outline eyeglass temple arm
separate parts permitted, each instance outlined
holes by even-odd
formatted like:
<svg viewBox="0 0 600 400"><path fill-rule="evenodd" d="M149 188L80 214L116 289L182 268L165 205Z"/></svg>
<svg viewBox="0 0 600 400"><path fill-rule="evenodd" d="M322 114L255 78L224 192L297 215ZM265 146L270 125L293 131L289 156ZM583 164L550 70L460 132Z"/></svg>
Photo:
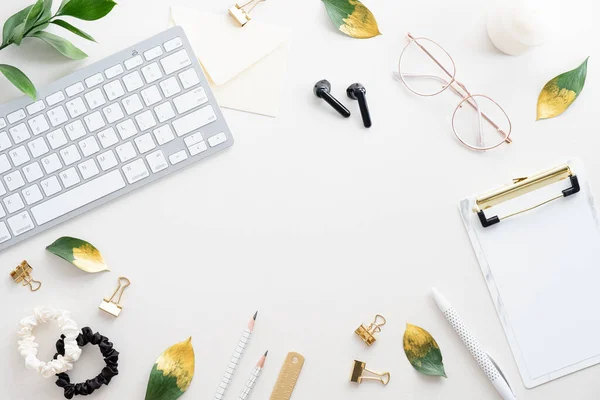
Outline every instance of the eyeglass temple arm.
<svg viewBox="0 0 600 400"><path fill-rule="evenodd" d="M438 76L434 75L430 75L411 73L402 73L403 76L418 78L429 78L437 80L441 82L446 86L447 86L456 94L467 101L468 104L476 110L478 110L478 107L469 96L470 96L470 93L463 84L459 82L454 80L468 95L466 96L454 87L451 83L444 79ZM510 144L512 141L500 127L496 124L484 113L480 112L481 116L487 121L501 134L505 137L505 142ZM399 73L395 73L394 76L396 80L401 80Z"/></svg>

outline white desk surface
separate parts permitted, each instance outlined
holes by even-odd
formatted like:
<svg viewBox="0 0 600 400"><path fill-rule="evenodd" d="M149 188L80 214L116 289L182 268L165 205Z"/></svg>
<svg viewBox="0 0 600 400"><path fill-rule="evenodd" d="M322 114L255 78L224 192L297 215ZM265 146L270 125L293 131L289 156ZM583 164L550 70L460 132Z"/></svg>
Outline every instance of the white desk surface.
<svg viewBox="0 0 600 400"><path fill-rule="evenodd" d="M260 353L270 349L268 362L253 395L256 400L268 398L286 352L302 352L307 360L292 399L494 399L499 397L429 297L428 289L435 284L448 298L503 369L520 399L597 399L600 388L598 365L531 390L524 388L457 210L457 202L464 196L578 155L585 162L593 185L600 191L600 141L597 118L600 101L599 27L593 24L595 0L571 0L562 15L563 31L556 42L517 58L501 55L488 40L483 22L487 2L468 0L389 1L370 0L366 3L377 17L383 36L362 41L346 37L333 28L320 1L286 1L268 1L255 9L255 19L292 26L293 33L281 115L275 119L224 110L237 144L227 151L2 252L0 260L5 278L0 281L1 397L14 400L62 399L62 390L26 368L16 349L17 322L37 304L69 309L82 327L87 325L111 338L120 352L120 375L91 399L143 399L149 372L157 356L167 347L192 335L196 356L196 375L185 399L211 399L243 327L254 310L260 310L256 332L227 398L235 399ZM513 144L485 153L471 152L457 143L448 124L457 99L448 94L435 98L417 98L391 78L407 31L440 41L456 59L459 78L474 92L489 94L506 108L514 123ZM73 40L92 56L84 62L69 62L33 38L0 53L0 61L19 65L40 86L162 30L167 24L169 0L123 0L104 21L77 24L97 38L98 44ZM587 86L573 108L557 119L535 123L535 108L539 90L552 77L577 65L591 55ZM428 378L415 372L402 351L402 337L406 321L429 329L442 348L448 379ZM114 272L88 275L45 251L44 247L63 234L87 239L100 248ZM123 297L124 311L118 320L100 313L96 306L114 289L118 275L128 276L133 282ZM389 386L365 383L355 387L347 381L354 359L364 360L371 369L392 372ZM330 79L334 94L350 106L354 117L345 121L311 93L315 81ZM362 127L356 102L345 99L345 87L358 80L367 87L374 125L369 131ZM12 283L7 272L23 259L28 259L44 287L34 295ZM352 332L360 323L368 321L378 312L389 319L375 346L367 349ZM87 349L71 375L76 382L96 375L104 364L95 349ZM182 4L225 13L234 0L176 0ZM41 357L51 358L58 330L40 329ZM29 2L21 0L4 0L0 15L2 21ZM0 101L8 101L20 95L4 80L0 80Z"/></svg>

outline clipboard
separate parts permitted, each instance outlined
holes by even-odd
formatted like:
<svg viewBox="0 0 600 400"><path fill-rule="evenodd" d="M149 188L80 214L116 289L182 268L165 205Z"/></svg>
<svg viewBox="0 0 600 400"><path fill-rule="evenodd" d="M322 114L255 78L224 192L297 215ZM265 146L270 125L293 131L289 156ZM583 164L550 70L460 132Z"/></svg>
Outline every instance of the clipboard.
<svg viewBox="0 0 600 400"><path fill-rule="evenodd" d="M597 310L600 299L600 226L597 209L584 167L580 160L572 160L550 169L524 178L517 178L510 184L482 195L471 196L460 201L459 210L523 381L528 389L593 365L600 363L600 314Z"/></svg>

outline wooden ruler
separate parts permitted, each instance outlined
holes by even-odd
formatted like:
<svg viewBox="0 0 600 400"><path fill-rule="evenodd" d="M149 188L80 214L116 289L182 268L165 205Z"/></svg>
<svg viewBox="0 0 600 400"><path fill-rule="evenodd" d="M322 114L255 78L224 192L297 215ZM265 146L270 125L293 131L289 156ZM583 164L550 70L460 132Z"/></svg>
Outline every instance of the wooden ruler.
<svg viewBox="0 0 600 400"><path fill-rule="evenodd" d="M289 352L285 360L275 385L271 395L270 400L289 400L295 387L305 361L305 359L301 354L294 352Z"/></svg>

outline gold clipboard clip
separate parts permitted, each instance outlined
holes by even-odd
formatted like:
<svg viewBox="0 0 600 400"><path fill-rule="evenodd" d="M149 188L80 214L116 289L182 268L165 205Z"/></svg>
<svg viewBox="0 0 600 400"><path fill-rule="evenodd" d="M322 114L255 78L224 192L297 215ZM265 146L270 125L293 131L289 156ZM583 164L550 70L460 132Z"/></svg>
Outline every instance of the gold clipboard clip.
<svg viewBox="0 0 600 400"><path fill-rule="evenodd" d="M473 211L477 214L482 225L485 228L500 222L502 220L527 212L558 199L570 196L579 192L580 188L578 179L569 166L565 164L529 177L513 179L513 183L481 196L476 199ZM487 217L484 212L487 209L512 199L558 182L567 178L570 179L571 187L563 190L561 194L544 201L533 206L501 217L497 216Z"/></svg>
<svg viewBox="0 0 600 400"><path fill-rule="evenodd" d="M42 283L33 279L31 275L33 269L27 261L23 260L10 274L11 278L17 283L21 283L23 287L24 286L29 286L30 291L34 292L40 289L42 285Z"/></svg>
<svg viewBox="0 0 600 400"><path fill-rule="evenodd" d="M390 378L390 373L388 372L380 373L372 371L366 368L366 363L358 360L354 360L353 368L350 379L351 382L361 384L363 380L368 380L377 381L385 385L389 384ZM365 371L375 376L364 376Z"/></svg>
<svg viewBox="0 0 600 400"><path fill-rule="evenodd" d="M257 5L262 2L267 0L250 0L246 1L242 0L239 0L234 6L229 9L229 13L238 23L243 28L251 19L250 14ZM250 9L246 10L247 6Z"/></svg>
<svg viewBox="0 0 600 400"><path fill-rule="evenodd" d="M113 315L114 317L118 317L122 310L121 299L125 290L131 283L129 279L125 277L119 277L118 282L118 286L110 298L104 298L99 307L100 310L104 311L109 314ZM114 300L118 293L118 299Z"/></svg>

